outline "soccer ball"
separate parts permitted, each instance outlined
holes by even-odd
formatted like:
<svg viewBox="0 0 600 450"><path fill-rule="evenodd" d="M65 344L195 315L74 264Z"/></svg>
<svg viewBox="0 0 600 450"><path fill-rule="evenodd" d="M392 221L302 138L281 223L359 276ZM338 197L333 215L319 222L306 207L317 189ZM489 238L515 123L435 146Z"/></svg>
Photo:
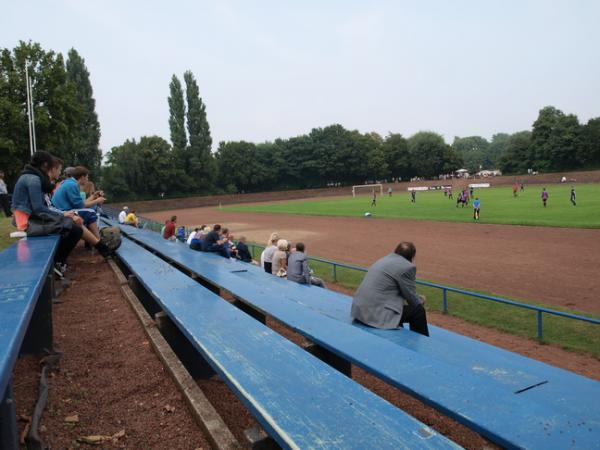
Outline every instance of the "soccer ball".
<svg viewBox="0 0 600 450"><path fill-rule="evenodd" d="M371 213L369 212L365 212L364 215L366 218L370 218L371 217Z"/></svg>

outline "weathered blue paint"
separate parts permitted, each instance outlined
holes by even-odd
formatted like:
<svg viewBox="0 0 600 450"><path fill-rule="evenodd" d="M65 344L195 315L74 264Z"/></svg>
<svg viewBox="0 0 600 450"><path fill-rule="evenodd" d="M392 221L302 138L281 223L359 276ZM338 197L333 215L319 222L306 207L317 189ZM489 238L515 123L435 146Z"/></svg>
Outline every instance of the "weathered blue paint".
<svg viewBox="0 0 600 450"><path fill-rule="evenodd" d="M168 264L130 241L125 239L117 254L196 348L248 408L267 431L283 448L382 448L398 449L427 448L459 448L455 444L307 353L297 346L256 321Z"/></svg>
<svg viewBox="0 0 600 450"><path fill-rule="evenodd" d="M10 388L13 369L39 297L45 284L48 273L52 266L53 258L59 240L57 236L41 237L22 239L0 253L0 410L0 448L18 448L18 442L13 439L17 434L16 421Z"/></svg>
<svg viewBox="0 0 600 450"><path fill-rule="evenodd" d="M352 324L349 316L350 298L334 292L297 284L265 275L260 268L210 254L190 251L185 245L166 241L155 234L136 230L133 237L220 287L229 291L267 314L276 318L310 339L421 399L504 446L534 448L562 443L569 448L597 448L600 444L600 410L597 402L600 397L600 383L513 353L435 327L431 329L432 338L426 338L406 330L380 330ZM544 381L548 382L519 394L513 393ZM400 361L409 362L407 368Z"/></svg>

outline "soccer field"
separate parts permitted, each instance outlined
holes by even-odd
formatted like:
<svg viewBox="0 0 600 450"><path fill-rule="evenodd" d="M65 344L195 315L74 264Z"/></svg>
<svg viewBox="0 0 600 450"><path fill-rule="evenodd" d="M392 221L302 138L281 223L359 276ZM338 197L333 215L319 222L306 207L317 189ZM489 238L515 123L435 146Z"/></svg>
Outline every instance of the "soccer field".
<svg viewBox="0 0 600 450"><path fill-rule="evenodd" d="M524 192L519 192L518 197L514 199L511 186L475 189L475 196L481 199L481 223L590 228L600 228L600 184L582 184L575 186L577 194L577 206L573 206L569 200L571 185L546 185L549 196L547 208L543 208L541 197L542 185L526 186ZM409 193L405 191L395 191L390 199L386 194L377 197L377 206L371 206L371 195L368 191L354 198L350 196L337 198L300 200L257 205L233 205L222 209L229 211L311 215L363 217L367 211L377 218L406 219L457 222L474 222L472 205L456 208L456 190L453 199L446 198L442 191L419 191L416 196L416 203L411 203Z"/></svg>

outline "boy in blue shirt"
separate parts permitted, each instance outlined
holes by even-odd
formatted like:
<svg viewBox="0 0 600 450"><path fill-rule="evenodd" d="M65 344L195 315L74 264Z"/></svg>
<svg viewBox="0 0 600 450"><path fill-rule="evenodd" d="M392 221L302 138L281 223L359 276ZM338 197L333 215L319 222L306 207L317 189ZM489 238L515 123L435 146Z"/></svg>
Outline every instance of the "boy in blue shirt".
<svg viewBox="0 0 600 450"><path fill-rule="evenodd" d="M85 200L81 194L81 187L88 182L89 172L84 166L77 166L72 171L72 177L65 179L56 190L52 198L52 202L55 207L63 211L72 211L82 218L84 224L96 237L100 237L97 222L98 217L93 207L100 204L104 203L105 200L101 192L96 192Z"/></svg>

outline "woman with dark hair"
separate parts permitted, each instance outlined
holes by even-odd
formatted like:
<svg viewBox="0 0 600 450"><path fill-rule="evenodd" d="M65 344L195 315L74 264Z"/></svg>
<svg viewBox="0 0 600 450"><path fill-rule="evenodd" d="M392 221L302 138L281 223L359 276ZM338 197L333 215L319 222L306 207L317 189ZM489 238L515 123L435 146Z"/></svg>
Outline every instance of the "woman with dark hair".
<svg viewBox="0 0 600 450"><path fill-rule="evenodd" d="M56 159L49 153L44 151L38 151L32 157L30 163L26 165L15 186L12 201L12 206L15 216L16 225L19 231L26 232L28 236L36 236L60 234L61 238L55 257L55 261L58 271L62 274L66 265L66 261L68 256L84 234L82 227L73 221L79 218L72 212L66 212L62 213L49 208L45 200L45 196L53 191L54 185L50 179ZM93 236L84 236L90 241L103 256L109 256L114 250L109 249L106 244Z"/></svg>

